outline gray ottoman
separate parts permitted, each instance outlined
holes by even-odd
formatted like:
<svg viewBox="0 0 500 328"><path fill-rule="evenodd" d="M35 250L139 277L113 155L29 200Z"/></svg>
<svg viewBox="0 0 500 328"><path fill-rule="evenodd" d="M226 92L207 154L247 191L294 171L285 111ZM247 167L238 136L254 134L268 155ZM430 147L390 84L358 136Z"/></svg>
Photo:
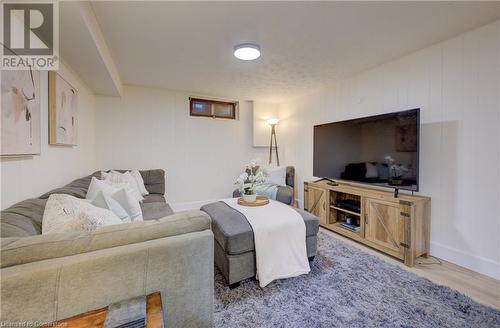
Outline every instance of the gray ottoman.
<svg viewBox="0 0 500 328"><path fill-rule="evenodd" d="M223 202L215 202L204 206L200 208L212 218L212 228L215 240L214 247L214 253L215 263L221 271L230 287L237 287L242 280L254 277L256 273L255 254L254 238L252 228L243 214L229 206ZM319 222L318 218L311 214L300 209L294 208L304 219L306 230L306 239L307 255L310 260L313 260L317 250L317 234L319 230Z"/></svg>

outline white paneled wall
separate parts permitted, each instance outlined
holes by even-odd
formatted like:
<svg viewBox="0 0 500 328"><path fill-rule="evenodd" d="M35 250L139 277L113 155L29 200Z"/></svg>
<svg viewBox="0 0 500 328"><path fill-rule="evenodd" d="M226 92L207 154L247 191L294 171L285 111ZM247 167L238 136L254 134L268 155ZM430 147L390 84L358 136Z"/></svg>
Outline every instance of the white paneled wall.
<svg viewBox="0 0 500 328"><path fill-rule="evenodd" d="M420 182L421 194L432 197L431 254L500 279L500 131L500 21L486 26L352 77L311 95L280 104L281 128L284 162L297 166L299 185L312 178L312 167L313 125L316 124L414 108L421 108L421 137ZM302 201L302 189L298 195Z"/></svg>
<svg viewBox="0 0 500 328"><path fill-rule="evenodd" d="M15 158L2 158L0 163L1 171L1 208L4 209L27 198L37 197L53 188L62 186L77 178L87 175L97 168L95 151L96 145L96 108L93 94L71 69L67 65L61 64L59 73L79 90L78 134L78 145L74 147L54 146L48 145L48 75L46 71L40 73L41 83L41 154L29 157Z"/></svg>
<svg viewBox="0 0 500 328"><path fill-rule="evenodd" d="M271 128L267 122L268 119L275 118L279 118L279 104L269 103L257 101L253 101L253 147L269 147L270 141Z"/></svg>
<svg viewBox="0 0 500 328"><path fill-rule="evenodd" d="M163 168L166 172L166 199L178 209L197 207L202 202L231 196L236 178L244 169L245 164L253 158L259 158L264 162L268 157L265 149L252 148L252 102L240 101L238 120L217 119L189 116L189 94L168 90L125 86L122 98L101 96L96 97L98 112L98 144L97 148L98 162L101 168Z"/></svg>

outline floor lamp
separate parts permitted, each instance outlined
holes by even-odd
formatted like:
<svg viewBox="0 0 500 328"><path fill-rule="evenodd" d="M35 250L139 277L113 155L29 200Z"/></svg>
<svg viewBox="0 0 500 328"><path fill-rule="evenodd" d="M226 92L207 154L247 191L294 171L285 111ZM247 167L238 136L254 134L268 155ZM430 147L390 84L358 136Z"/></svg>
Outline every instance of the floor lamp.
<svg viewBox="0 0 500 328"><path fill-rule="evenodd" d="M279 161L278 148L276 136L276 132L275 128L279 121L279 119L273 118L272 119L268 119L267 122L271 127L271 135L269 151L269 164L273 163L272 162L273 138L274 140L274 147L276 154L277 166L281 165L280 164Z"/></svg>

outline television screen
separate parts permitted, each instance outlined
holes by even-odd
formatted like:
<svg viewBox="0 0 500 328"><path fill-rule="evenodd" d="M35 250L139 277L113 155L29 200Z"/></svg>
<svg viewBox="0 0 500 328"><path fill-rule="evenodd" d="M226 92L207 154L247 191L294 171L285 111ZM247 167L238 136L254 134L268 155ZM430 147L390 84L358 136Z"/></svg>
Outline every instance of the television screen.
<svg viewBox="0 0 500 328"><path fill-rule="evenodd" d="M314 152L313 173L316 177L350 181L373 184L386 187L418 191L419 147L419 108L405 111L318 125L314 126Z"/></svg>

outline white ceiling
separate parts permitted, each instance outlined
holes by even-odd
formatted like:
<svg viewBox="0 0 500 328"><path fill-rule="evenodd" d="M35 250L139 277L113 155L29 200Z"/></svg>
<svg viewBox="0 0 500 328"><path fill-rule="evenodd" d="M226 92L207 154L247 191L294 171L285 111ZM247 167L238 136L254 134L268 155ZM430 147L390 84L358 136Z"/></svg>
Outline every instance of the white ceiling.
<svg viewBox="0 0 500 328"><path fill-rule="evenodd" d="M500 18L500 2L243 2L93 2L92 7L123 84L166 88L229 98L261 100L278 102L290 97L311 92L325 84L420 49ZM257 61L245 62L235 59L232 54L232 46L244 42L255 42L261 46L262 55ZM63 19L61 34L61 48L65 48L64 25ZM99 81L85 80L91 86Z"/></svg>

